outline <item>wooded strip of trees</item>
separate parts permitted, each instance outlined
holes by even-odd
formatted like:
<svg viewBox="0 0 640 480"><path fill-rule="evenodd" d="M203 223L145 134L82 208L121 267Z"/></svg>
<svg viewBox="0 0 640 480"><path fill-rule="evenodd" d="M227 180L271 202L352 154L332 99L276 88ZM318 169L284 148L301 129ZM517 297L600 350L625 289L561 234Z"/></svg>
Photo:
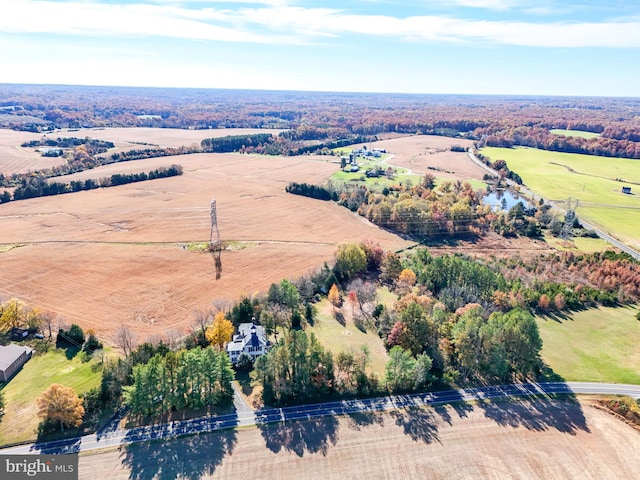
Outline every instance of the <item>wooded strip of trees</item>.
<svg viewBox="0 0 640 480"><path fill-rule="evenodd" d="M227 353L210 347L205 348L197 347L193 349L154 355L148 362L139 364L133 367L132 374L133 384L125 388L125 402L134 414L145 415L157 415L175 409L213 407L223 402L229 401L233 395L232 382L234 375Z"/></svg>
<svg viewBox="0 0 640 480"><path fill-rule="evenodd" d="M201 145L203 152L223 153L239 151L243 148L248 148L270 142L272 135L273 134L268 133L264 134L234 135L230 136L209 138L201 141Z"/></svg>
<svg viewBox="0 0 640 480"><path fill-rule="evenodd" d="M291 330L286 332L277 344L272 348L268 354L258 358L256 365L257 374L263 385L263 397L266 402L271 403L282 404L325 396L331 393L334 388L334 364L332 354L324 349L313 334L308 335L302 330Z"/></svg>
<svg viewBox="0 0 640 480"><path fill-rule="evenodd" d="M312 184L292 182L285 188L286 192L294 194L327 201L332 200L337 201L338 197L337 193L321 186L317 186Z"/></svg>
<svg viewBox="0 0 640 480"><path fill-rule="evenodd" d="M80 145L84 145L89 153L93 155L106 152L110 148L114 148L115 146L114 142L92 139L87 137L83 138L72 137L56 138L47 137L40 140L32 140L24 143L20 146L27 148L34 148L43 146L48 147L73 148Z"/></svg>
<svg viewBox="0 0 640 480"><path fill-rule="evenodd" d="M640 158L640 142L636 139L640 137L640 130L615 129L611 128L604 131L608 135L615 135L621 138L613 138L603 135L596 138L585 138L577 136L564 136L551 133L546 126L519 126L502 129L489 133L491 129L477 131L475 136L480 139L475 143L479 147L486 146L510 148L514 146L523 146L559 152L576 153L609 157L618 157L636 159Z"/></svg>
<svg viewBox="0 0 640 480"><path fill-rule="evenodd" d="M88 179L84 181L72 181L68 184L59 182L48 182L43 176L33 176L23 179L21 185L15 189L12 197L6 189L0 196L0 203L61 194L121 185L143 181L182 175L183 170L181 165L174 164L169 167L162 167L149 171L148 173L116 174L96 180L92 179Z"/></svg>

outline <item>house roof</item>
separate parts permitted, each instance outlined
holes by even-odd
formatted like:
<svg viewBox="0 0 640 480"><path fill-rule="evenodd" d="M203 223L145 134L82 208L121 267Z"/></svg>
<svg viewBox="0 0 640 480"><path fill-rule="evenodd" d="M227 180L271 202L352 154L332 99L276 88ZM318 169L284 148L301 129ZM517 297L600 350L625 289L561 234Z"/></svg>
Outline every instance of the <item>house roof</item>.
<svg viewBox="0 0 640 480"><path fill-rule="evenodd" d="M238 333L234 335L232 341L227 344L227 351L234 351L243 350L247 345L249 346L258 347L262 345L267 345L267 342L263 327L252 323L241 323L238 328Z"/></svg>
<svg viewBox="0 0 640 480"><path fill-rule="evenodd" d="M6 370L10 366L25 352L30 353L34 351L30 347L18 345L13 343L5 346L0 346L0 370Z"/></svg>

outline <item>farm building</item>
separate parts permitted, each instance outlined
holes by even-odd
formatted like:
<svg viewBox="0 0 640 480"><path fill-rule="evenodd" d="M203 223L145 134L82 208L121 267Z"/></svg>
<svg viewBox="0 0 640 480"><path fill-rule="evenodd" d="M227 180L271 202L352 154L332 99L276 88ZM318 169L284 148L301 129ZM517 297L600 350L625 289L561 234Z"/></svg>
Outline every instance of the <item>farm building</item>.
<svg viewBox="0 0 640 480"><path fill-rule="evenodd" d="M12 376L17 372L22 365L31 358L33 351L30 347L17 345L18 344L11 344L4 346L0 346L0 381L6 382Z"/></svg>
<svg viewBox="0 0 640 480"><path fill-rule="evenodd" d="M627 194L631 194L631 187L627 186L623 186L625 187L622 187L622 193Z"/></svg>
<svg viewBox="0 0 640 480"><path fill-rule="evenodd" d="M238 333L234 335L232 341L228 343L226 349L232 364L236 363L241 353L246 353L251 356L253 360L267 353L271 347L271 342L267 340L263 327L252 323L241 323L238 328Z"/></svg>

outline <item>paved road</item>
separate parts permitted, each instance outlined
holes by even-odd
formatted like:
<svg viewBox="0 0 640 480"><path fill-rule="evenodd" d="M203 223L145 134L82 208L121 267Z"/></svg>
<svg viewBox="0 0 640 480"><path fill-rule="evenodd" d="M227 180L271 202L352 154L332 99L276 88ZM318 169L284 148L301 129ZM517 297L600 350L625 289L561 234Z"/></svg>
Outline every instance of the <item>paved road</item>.
<svg viewBox="0 0 640 480"><path fill-rule="evenodd" d="M602 239L635 258L636 260L640 260L640 252L635 250L621 242L609 234L597 227L578 218L579 221L582 226L587 229L592 230ZM468 157L475 163L480 166L492 175L497 176L499 173L492 169L477 158L474 154L471 148L467 150ZM520 192L534 199L535 194L523 185L518 185L511 180L505 179L510 186L517 186L520 190ZM563 214L567 211L561 207L556 203L551 201L547 201L545 202Z"/></svg>
<svg viewBox="0 0 640 480"><path fill-rule="evenodd" d="M316 418L357 413L386 411L409 407L418 407L503 398L534 395L571 394L605 394L626 395L640 400L640 385L609 384L581 382L558 383L528 383L406 395L389 396L358 400L348 400L275 409L265 409L254 411L241 411L230 414L127 429L109 429L90 435L61 441L22 445L0 450L0 454L51 454L74 453L94 450L153 440L177 438L181 436L212 432L217 430L266 424L291 420Z"/></svg>

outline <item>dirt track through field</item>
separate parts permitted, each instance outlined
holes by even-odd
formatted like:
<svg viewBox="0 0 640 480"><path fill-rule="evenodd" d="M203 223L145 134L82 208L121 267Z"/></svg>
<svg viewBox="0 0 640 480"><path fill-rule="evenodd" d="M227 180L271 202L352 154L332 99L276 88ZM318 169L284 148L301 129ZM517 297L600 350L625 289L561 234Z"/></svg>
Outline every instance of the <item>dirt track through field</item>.
<svg viewBox="0 0 640 480"><path fill-rule="evenodd" d="M295 422L187 438L158 443L137 444L115 451L80 457L80 478L199 478L254 478L259 471L260 478L305 480L328 479L548 479L573 478L601 480L634 478L640 469L640 459L636 453L640 445L640 433L606 413L583 402L534 400L470 406L465 405L369 414Z"/></svg>

